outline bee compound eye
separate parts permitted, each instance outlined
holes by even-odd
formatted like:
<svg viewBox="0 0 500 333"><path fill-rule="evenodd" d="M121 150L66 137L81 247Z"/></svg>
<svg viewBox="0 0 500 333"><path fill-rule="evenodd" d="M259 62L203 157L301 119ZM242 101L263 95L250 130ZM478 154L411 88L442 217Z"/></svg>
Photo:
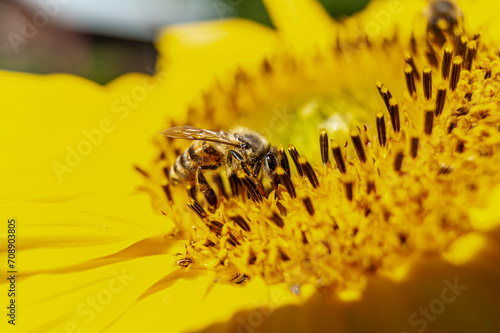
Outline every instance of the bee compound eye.
<svg viewBox="0 0 500 333"><path fill-rule="evenodd" d="M267 165L267 166L270 170L274 170L277 166L277 162L275 156L272 154L271 153L267 153L265 157L265 161Z"/></svg>

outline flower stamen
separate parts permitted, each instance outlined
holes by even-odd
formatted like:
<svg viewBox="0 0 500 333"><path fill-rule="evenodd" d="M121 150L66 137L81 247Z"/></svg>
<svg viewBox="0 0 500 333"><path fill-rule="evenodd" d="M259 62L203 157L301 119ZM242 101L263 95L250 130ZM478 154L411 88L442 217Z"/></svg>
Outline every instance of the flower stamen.
<svg viewBox="0 0 500 333"><path fill-rule="evenodd" d="M432 98L432 70L431 68L426 66L423 70L423 86L424 96L426 100L428 100Z"/></svg>
<svg viewBox="0 0 500 333"><path fill-rule="evenodd" d="M366 162L366 156L364 147L358 132L356 130L352 129L350 133L351 139L352 141L358 157L361 162L364 163Z"/></svg>
<svg viewBox="0 0 500 333"><path fill-rule="evenodd" d="M442 70L441 72L443 80L444 80L448 79L450 72L451 65L452 61L452 57L453 49L449 47L445 47L443 57L442 66Z"/></svg>
<svg viewBox="0 0 500 333"><path fill-rule="evenodd" d="M463 58L460 56L455 56L453 59L451 74L450 83L449 88L450 86L450 90L454 91L457 87L458 82L460 78L460 74L463 61Z"/></svg>
<svg viewBox="0 0 500 333"><path fill-rule="evenodd" d="M304 172L301 165L299 161L299 156L300 156L297 150L293 144L289 143L288 148L289 153L296 167L298 173L300 177L303 177L304 173Z"/></svg>

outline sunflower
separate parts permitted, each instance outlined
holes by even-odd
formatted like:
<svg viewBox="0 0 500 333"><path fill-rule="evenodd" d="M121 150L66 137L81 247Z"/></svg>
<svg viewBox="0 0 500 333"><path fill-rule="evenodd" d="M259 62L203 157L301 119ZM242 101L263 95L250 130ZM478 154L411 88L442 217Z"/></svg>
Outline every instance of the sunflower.
<svg viewBox="0 0 500 333"><path fill-rule="evenodd" d="M370 331L442 332L447 331L493 331L498 325L496 311L500 228L497 204L500 199L498 163L500 113L498 96L500 68L494 10L485 13L486 3L440 1L424 2L374 1L362 12L336 23L316 2L307 0L280 1L268 0L266 4L276 30L243 20L206 22L168 28L159 38L160 55L155 76L128 74L103 87L70 75L39 76L2 72L0 104L4 112L1 128L3 161L1 206L10 229L2 235L2 245L13 240L16 251L1 285L12 293L4 304L14 304L1 325L24 332L92 332L165 331L169 332ZM272 177L252 177L242 169L228 177L224 170L198 175L205 186L175 184L171 169L191 143L158 135L167 127L187 125L230 132L235 125L253 128L274 144L273 156L279 160ZM8 246L2 246L4 258L8 258Z"/></svg>

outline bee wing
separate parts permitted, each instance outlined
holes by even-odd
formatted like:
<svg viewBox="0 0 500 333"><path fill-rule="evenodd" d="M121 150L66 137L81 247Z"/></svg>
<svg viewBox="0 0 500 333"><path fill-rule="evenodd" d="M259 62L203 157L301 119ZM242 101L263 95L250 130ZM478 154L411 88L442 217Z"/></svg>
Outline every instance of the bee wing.
<svg viewBox="0 0 500 333"><path fill-rule="evenodd" d="M217 131L203 129L191 126L181 126L179 127L174 127L167 129L160 133L161 134L167 137L177 139L210 141L213 142L228 145L236 147L241 147L242 143L236 140L233 134L221 130Z"/></svg>

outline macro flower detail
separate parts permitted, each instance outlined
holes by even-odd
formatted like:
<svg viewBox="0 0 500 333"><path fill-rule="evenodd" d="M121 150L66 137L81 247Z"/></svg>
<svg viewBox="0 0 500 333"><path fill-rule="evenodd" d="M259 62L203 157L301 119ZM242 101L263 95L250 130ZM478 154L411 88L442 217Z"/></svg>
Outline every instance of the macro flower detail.
<svg viewBox="0 0 500 333"><path fill-rule="evenodd" d="M330 139L327 128L320 129L319 144L316 134L305 134L317 139L302 156L292 144L288 145L289 162L283 147L277 148L287 163L278 169L279 180L260 178L254 182L241 170L228 178L224 172L218 172L188 185L188 196L182 185L172 186L169 171L180 151L172 138L158 143L162 150L154 173L157 208L176 221L176 237L190 239L185 251L177 255L176 264L186 269L197 268L216 270L220 280L240 284L255 276L262 276L267 283L287 282L294 293L299 293L301 284L311 283L328 294L344 290L362 290L368 276L379 270L391 272L409 258L441 255L453 240L473 230L468 214L469 208L481 204L484 194L491 191L498 176L495 159L498 146L498 87L499 60L497 52L477 35L464 31L460 10L452 2L444 13L433 7L423 36L400 41L397 34L379 44L366 35L354 40L343 40L331 45L330 54L320 53L302 57L291 54L279 55L272 61L265 58L254 76L239 67L230 88L221 88L219 82L204 96L205 108L201 115L190 109L192 122L213 128L228 117L237 119L246 112L259 120L259 112L275 102L275 94L261 91L269 100L252 95L259 85L293 90L282 81L304 79L302 75L323 71L329 73L329 66L336 67L346 48L358 48L360 53L375 53L379 48L400 58L399 86L407 88L395 98L388 87L380 81L373 82L372 91L377 90L385 107L377 110L377 104L367 106L366 114L373 114L364 126L351 128L349 143ZM324 77L312 77L307 84L320 85ZM401 44L411 47L404 55L398 52ZM186 152L178 164L194 156ZM290 169L292 163L298 173L292 177ZM481 177L470 177L480 169ZM225 94L225 89L236 90L233 94ZM306 158L323 162L311 164ZM272 80L283 80L274 86Z"/></svg>
<svg viewBox="0 0 500 333"><path fill-rule="evenodd" d="M19 327L28 332L45 331L119 332L134 331L202 332L331 332L396 332L495 331L499 244L499 182L500 64L497 37L473 2L433 1L372 1L362 13L334 22L315 0L264 0L275 30L242 20L197 23L168 28L158 41L159 57L156 76L126 75L103 88L69 77L41 79L2 72L7 93L27 82L33 91L53 84L78 92L75 115L67 115L65 100L57 102L48 88L35 95L42 105L54 105L54 115L48 115L47 134L48 152L33 151L34 158L44 158L44 168L30 166L31 157L14 151L19 161L8 168L17 184L5 182L13 198L2 195L2 207L30 211L15 218L26 227L20 235L20 253L25 261L19 277ZM207 140L207 133L230 140L242 131L240 126L259 132L270 144L265 147L278 162L269 178L259 160L251 162L262 170L256 173L242 157L251 144L240 145L213 170L197 171L201 159L211 157L222 139ZM66 173L55 175L45 167L80 144L77 125L60 128L57 118L72 117L80 123L87 112L86 129L109 118L100 142ZM7 134L17 139L19 148L32 147L38 124L29 124L22 133L35 133L24 139L17 129L6 129ZM1 97L9 109L27 102ZM144 99L129 101L138 86L145 91ZM31 194L33 184L45 189ZM23 323L21 314L34 320Z"/></svg>

